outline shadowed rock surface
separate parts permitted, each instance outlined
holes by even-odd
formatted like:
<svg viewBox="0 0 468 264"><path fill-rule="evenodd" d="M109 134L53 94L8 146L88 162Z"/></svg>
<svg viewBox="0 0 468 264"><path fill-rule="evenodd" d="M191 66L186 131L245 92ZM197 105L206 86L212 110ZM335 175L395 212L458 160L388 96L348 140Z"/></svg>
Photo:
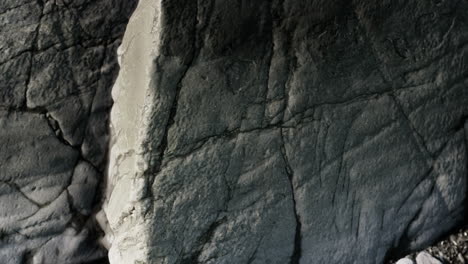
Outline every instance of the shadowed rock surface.
<svg viewBox="0 0 468 264"><path fill-rule="evenodd" d="M0 187L0 263L10 264L29 263L37 264L72 263L86 263L105 257L106 252L96 243L100 232L90 217L99 201L108 144L108 118L111 105L110 89L117 73L118 67L115 54L129 17L137 1L120 0L1 0L0 5Z"/></svg>
<svg viewBox="0 0 468 264"><path fill-rule="evenodd" d="M108 202L105 207L111 230L108 235L111 242L110 263L381 263L388 257L424 247L463 221L466 212L468 101L468 1L265 1L194 0L159 1L141 0L130 21L120 51L121 69L113 91L116 103L112 109L113 144L111 150Z"/></svg>

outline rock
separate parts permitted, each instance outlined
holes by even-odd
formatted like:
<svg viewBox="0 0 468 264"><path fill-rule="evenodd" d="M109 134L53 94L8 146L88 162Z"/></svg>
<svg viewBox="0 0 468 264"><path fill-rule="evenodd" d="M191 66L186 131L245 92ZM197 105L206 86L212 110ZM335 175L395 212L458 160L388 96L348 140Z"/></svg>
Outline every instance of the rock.
<svg viewBox="0 0 468 264"><path fill-rule="evenodd" d="M407 258L403 258L399 260L395 263L398 264L414 264L414 263L411 259Z"/></svg>
<svg viewBox="0 0 468 264"><path fill-rule="evenodd" d="M466 212L467 163L466 120L468 113L468 93L466 75L468 69L466 1L400 1L265 1L158 1L141 0L129 23L119 53L121 68L112 92L115 103L111 113L112 132L107 201L104 207L112 236L109 254L111 263L351 263L382 263L390 253L400 254L426 246L461 222Z"/></svg>
<svg viewBox="0 0 468 264"><path fill-rule="evenodd" d="M442 262L432 256L428 253L423 251L424 252L419 253L416 257L416 263L419 264L442 264Z"/></svg>
<svg viewBox="0 0 468 264"><path fill-rule="evenodd" d="M94 208L100 203L101 191L98 187L103 180L108 140L108 119L111 102L110 90L117 73L116 48L120 43L128 18L137 0L99 0L53 1L5 0L0 2L0 193L0 262L5 264L28 263L86 263L106 256L106 251L98 245L99 232L90 220Z"/></svg>
<svg viewBox="0 0 468 264"><path fill-rule="evenodd" d="M81 161L75 167L71 184L66 188L70 196L73 207L82 215L90 215L93 207L94 206L95 196L97 189L98 182L100 181L102 176L87 162Z"/></svg>

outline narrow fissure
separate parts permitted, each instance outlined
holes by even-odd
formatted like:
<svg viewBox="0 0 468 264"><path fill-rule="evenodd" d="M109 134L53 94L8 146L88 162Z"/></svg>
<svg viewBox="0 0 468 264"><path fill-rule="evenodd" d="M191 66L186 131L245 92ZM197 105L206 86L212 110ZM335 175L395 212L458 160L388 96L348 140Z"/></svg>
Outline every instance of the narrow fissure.
<svg viewBox="0 0 468 264"><path fill-rule="evenodd" d="M294 216L296 221L295 233L294 242L294 248L290 260L290 264L299 264L301 259L302 251L302 235L301 230L302 224L300 220L300 217L297 211L297 202L295 193L294 182L294 172L291 167L288 160L283 132L282 127L280 130L281 144L281 153L285 166L285 170L287 174L290 185L293 207Z"/></svg>

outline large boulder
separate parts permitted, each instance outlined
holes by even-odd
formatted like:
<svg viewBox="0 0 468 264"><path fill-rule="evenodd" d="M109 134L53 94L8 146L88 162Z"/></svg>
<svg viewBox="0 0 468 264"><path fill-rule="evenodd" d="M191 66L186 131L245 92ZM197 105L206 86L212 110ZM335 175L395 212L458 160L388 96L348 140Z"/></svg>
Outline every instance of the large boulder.
<svg viewBox="0 0 468 264"><path fill-rule="evenodd" d="M148 264L191 263L382 263L388 254L398 255L427 245L462 221L466 212L467 176L467 141L465 120L468 115L468 1L344 1L295 1L163 0L159 1L141 0L131 19L119 50L121 69L113 91L114 105L111 116L113 144L111 150L106 212L109 223L110 259L112 264L144 263Z"/></svg>
<svg viewBox="0 0 468 264"><path fill-rule="evenodd" d="M116 50L120 42L130 14L137 2L133 0L1 0L0 5L0 193L0 262L7 264L31 263L36 264L75 263L87 263L106 257L106 251L98 245L99 229L91 218L100 199L108 145L108 118L112 103L110 91L118 69Z"/></svg>

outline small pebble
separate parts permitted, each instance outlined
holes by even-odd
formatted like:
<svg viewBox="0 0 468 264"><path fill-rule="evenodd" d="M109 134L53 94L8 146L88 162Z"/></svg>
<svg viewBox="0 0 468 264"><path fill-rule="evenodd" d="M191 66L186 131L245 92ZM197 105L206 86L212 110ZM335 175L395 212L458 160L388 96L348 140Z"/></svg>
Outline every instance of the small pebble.
<svg viewBox="0 0 468 264"><path fill-rule="evenodd" d="M444 253L440 252L437 254L437 256L438 258L443 260L447 259L446 255ZM432 253L431 255L433 255Z"/></svg>
<svg viewBox="0 0 468 264"><path fill-rule="evenodd" d="M416 263L419 264L442 264L442 262L434 257L428 253L424 251L420 253L416 256Z"/></svg>
<svg viewBox="0 0 468 264"><path fill-rule="evenodd" d="M452 243L456 246L458 245L457 240L456 242L456 237L453 235L452 234L449 238Z"/></svg>
<svg viewBox="0 0 468 264"><path fill-rule="evenodd" d="M462 254L459 253L457 257L460 263L461 264L465 264L466 262Z"/></svg>
<svg viewBox="0 0 468 264"><path fill-rule="evenodd" d="M414 264L414 263L411 259L407 258L403 258L399 260L394 264Z"/></svg>

